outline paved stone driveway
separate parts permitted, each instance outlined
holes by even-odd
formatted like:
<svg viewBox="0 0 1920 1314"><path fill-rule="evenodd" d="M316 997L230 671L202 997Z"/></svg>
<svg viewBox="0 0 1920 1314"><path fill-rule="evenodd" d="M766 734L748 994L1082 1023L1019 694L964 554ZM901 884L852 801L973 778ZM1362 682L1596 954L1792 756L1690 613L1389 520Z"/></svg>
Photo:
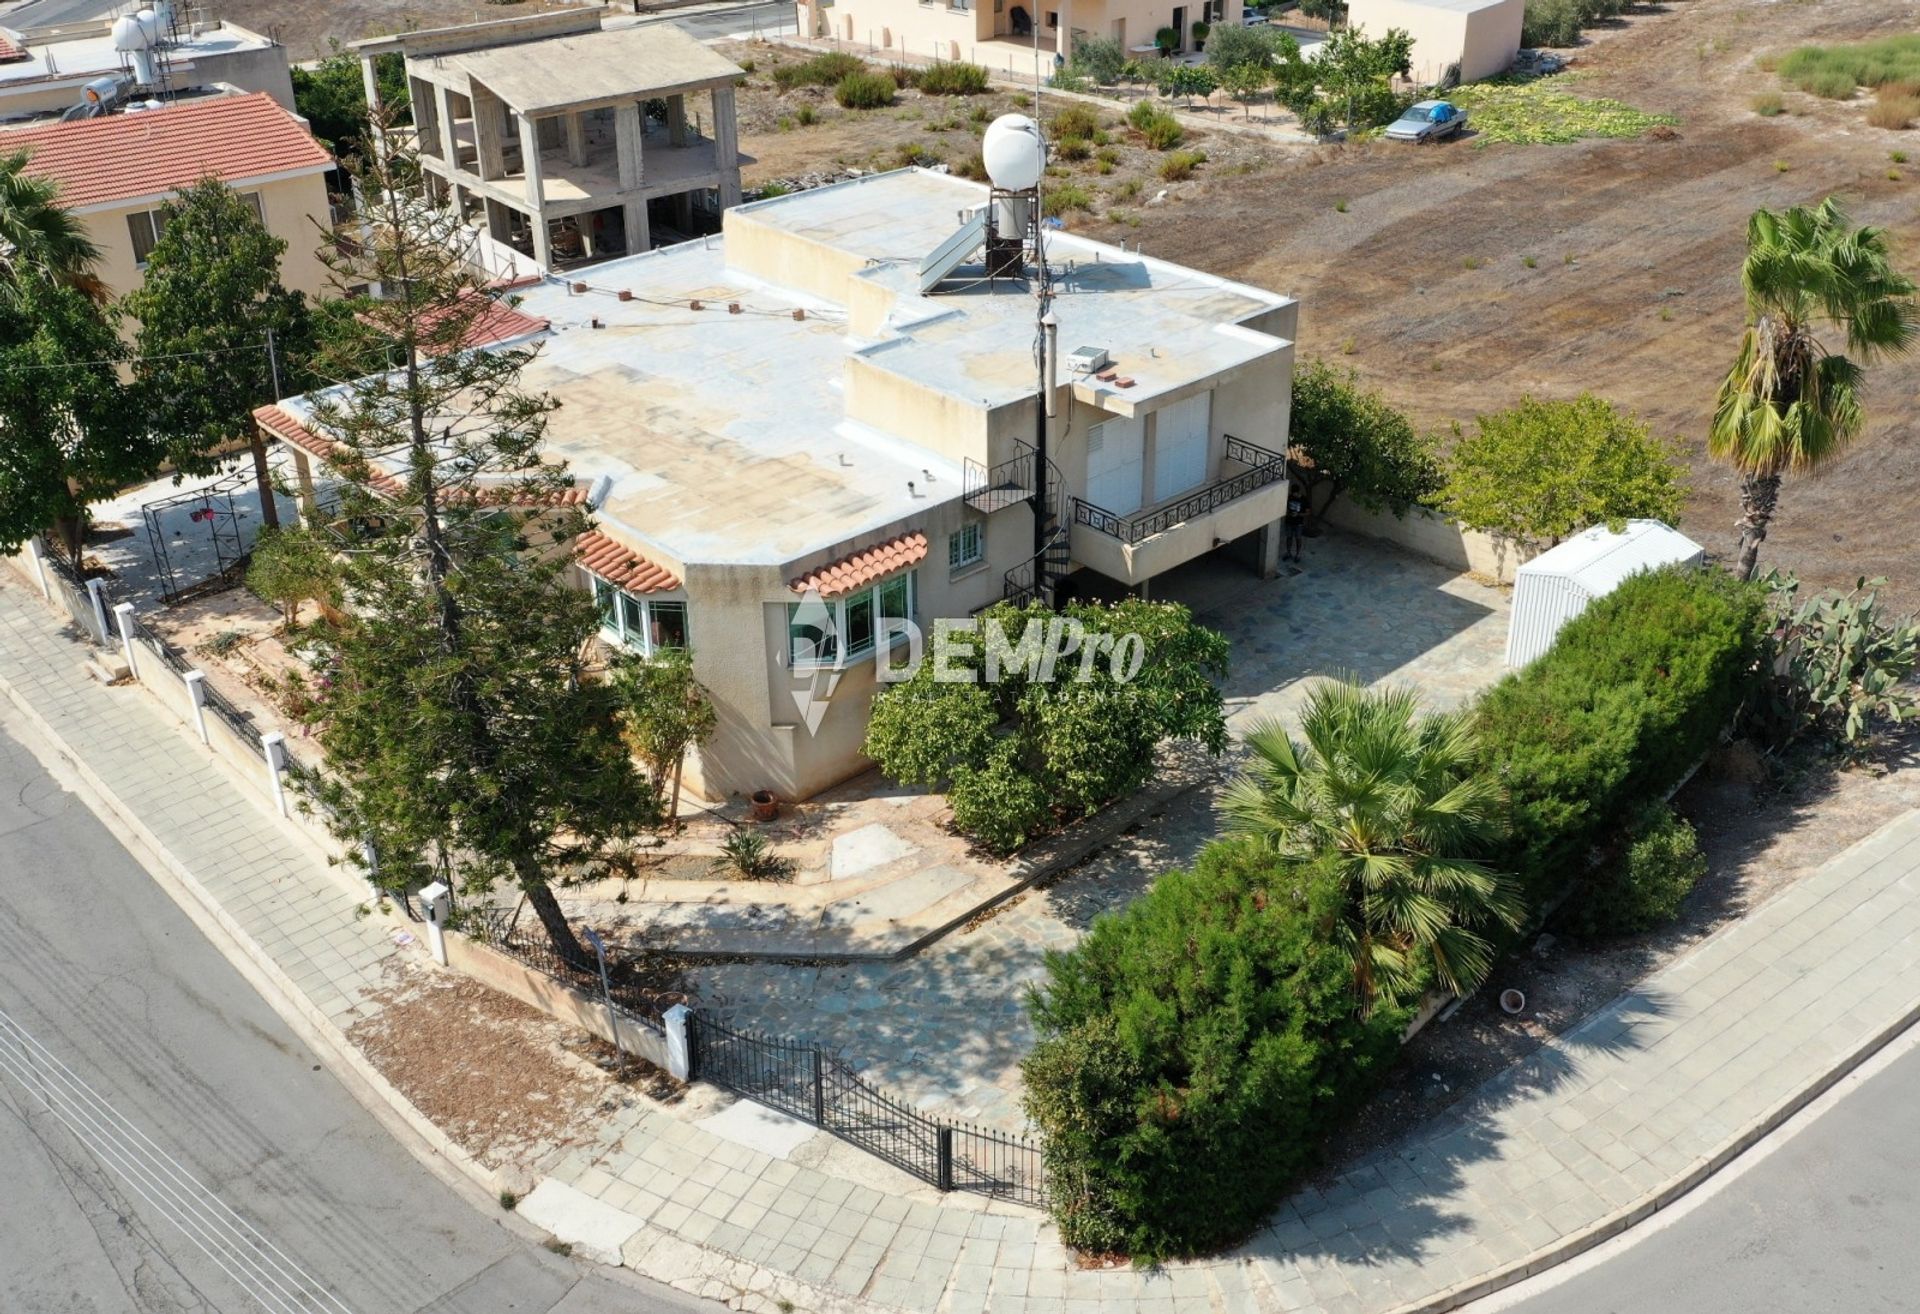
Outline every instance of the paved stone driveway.
<svg viewBox="0 0 1920 1314"><path fill-rule="evenodd" d="M1030 892L975 929L954 933L906 962L809 968L756 965L702 966L690 974L692 992L734 1024L837 1048L861 1071L932 1112L1015 1128L1022 1126L1018 1064L1032 1043L1023 1005L1026 988L1043 977L1045 950L1069 948L1097 914L1131 901L1159 872L1187 863L1216 831L1210 788L1189 793L1131 835L1103 850L1049 889ZM1199 562L1156 581L1154 597L1186 602L1232 642L1232 669L1226 683L1231 725L1238 734L1263 717L1290 719L1314 676L1346 672L1371 682L1411 682L1436 707L1456 706L1501 673L1508 605L1501 591L1366 539L1334 534L1307 543L1305 570L1289 578L1261 582L1235 563Z"/></svg>

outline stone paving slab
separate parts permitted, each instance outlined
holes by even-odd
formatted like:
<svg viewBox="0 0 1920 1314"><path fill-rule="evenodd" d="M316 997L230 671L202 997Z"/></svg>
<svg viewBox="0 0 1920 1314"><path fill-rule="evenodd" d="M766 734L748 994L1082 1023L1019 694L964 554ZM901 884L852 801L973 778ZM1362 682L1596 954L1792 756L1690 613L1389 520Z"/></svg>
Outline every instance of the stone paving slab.
<svg viewBox="0 0 1920 1314"><path fill-rule="evenodd" d="M760 1152L644 1105L612 1113L593 1142L568 1152L550 1178L592 1202L602 1237L633 1225L620 1256L639 1271L749 1308L971 1310L1034 1314L1111 1310L1356 1312L1443 1310L1579 1251L1698 1182L1909 1024L1920 1008L1920 812L1886 826L1597 1013L1411 1137L1285 1203L1262 1233L1232 1255L1150 1271L1079 1269L1038 1215L963 1195L945 1196L868 1166L853 1175ZM337 1024L350 1023L359 986L397 949L385 929L361 920L325 871L137 690L102 690L78 672L79 650L19 586L0 583L0 685L60 737L152 832L163 837L316 1000L333 999Z"/></svg>

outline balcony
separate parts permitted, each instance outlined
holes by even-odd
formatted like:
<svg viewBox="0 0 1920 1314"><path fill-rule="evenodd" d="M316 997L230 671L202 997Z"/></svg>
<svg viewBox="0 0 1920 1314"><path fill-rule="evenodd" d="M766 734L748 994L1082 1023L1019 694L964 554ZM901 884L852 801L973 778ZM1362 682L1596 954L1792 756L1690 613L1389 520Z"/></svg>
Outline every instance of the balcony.
<svg viewBox="0 0 1920 1314"><path fill-rule="evenodd" d="M1162 504L1122 516L1078 497L1073 499L1072 560L1122 583L1137 584L1284 516L1287 493L1285 456L1227 435L1222 479Z"/></svg>

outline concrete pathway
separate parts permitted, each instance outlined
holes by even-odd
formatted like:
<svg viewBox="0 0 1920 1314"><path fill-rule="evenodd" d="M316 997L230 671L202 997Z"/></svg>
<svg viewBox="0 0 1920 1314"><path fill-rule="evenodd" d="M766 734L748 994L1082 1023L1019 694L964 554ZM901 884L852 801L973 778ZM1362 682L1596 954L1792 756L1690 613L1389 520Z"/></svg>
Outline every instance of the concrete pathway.
<svg viewBox="0 0 1920 1314"><path fill-rule="evenodd" d="M1920 976L1920 813L1878 832L1645 983L1414 1137L1282 1207L1273 1225L1238 1253L1156 1271L1081 1271L1039 1217L961 1196L937 1197L900 1179L795 1162L793 1138L727 1135L643 1105L610 1115L596 1143L569 1153L542 1199L557 1227L580 1226L582 1243L617 1241L626 1264L682 1288L754 1309L887 1307L920 1311L1073 1314L1103 1310L1352 1312L1447 1308L1595 1242L1685 1191L1913 1020ZM392 946L389 932L356 918L348 893L137 690L103 690L79 674L81 651L22 584L0 580L0 686L111 788L125 812L161 840L322 1009L343 1019Z"/></svg>

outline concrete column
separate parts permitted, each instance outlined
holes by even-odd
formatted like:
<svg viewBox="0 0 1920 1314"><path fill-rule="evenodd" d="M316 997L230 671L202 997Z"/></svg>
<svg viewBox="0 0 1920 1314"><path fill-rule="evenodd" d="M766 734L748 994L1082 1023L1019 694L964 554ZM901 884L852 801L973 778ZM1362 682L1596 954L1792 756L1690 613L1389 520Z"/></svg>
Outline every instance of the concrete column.
<svg viewBox="0 0 1920 1314"><path fill-rule="evenodd" d="M686 108L684 94L677 94L667 97L667 124L669 145L675 147L685 147L688 143Z"/></svg>
<svg viewBox="0 0 1920 1314"><path fill-rule="evenodd" d="M1141 506L1146 507L1156 505L1161 495L1157 486L1157 430L1158 412L1153 412L1145 418L1142 454L1142 472Z"/></svg>
<svg viewBox="0 0 1920 1314"><path fill-rule="evenodd" d="M1058 0L1059 6L1058 11L1059 23L1056 40L1056 51L1063 59L1072 60L1072 0ZM1036 22L1044 17L1044 7L1036 15Z"/></svg>
<svg viewBox="0 0 1920 1314"><path fill-rule="evenodd" d="M183 677L189 700L190 717L204 746L211 746L205 711L205 672L196 669L188 672Z"/></svg>
<svg viewBox="0 0 1920 1314"><path fill-rule="evenodd" d="M433 91L434 115L438 123L441 140L441 156L451 170L457 167L458 150L455 138L455 117L452 111L451 93L444 85L434 84Z"/></svg>
<svg viewBox="0 0 1920 1314"><path fill-rule="evenodd" d="M720 177L720 205L723 210L739 204L741 200L739 173L739 153L734 88L728 86L712 90L713 127L716 167Z"/></svg>
<svg viewBox="0 0 1920 1314"><path fill-rule="evenodd" d="M132 633L133 616L134 608L132 603L123 602L116 605L114 612L115 621L130 675L136 680L140 679Z"/></svg>
<svg viewBox="0 0 1920 1314"><path fill-rule="evenodd" d="M662 1015L662 1020L667 1042L668 1066L671 1075L684 1082L691 1078L690 1049L688 1034L688 1022L690 1011L685 1004L675 1004Z"/></svg>
<svg viewBox="0 0 1920 1314"><path fill-rule="evenodd" d="M302 518L310 526L315 513L315 489L313 483L310 458L305 451L289 446L293 461L299 493L298 497Z"/></svg>
<svg viewBox="0 0 1920 1314"><path fill-rule="evenodd" d="M477 88L473 104L477 157L475 170L483 180L498 180L506 176L504 153L506 109L503 102L492 96L479 94Z"/></svg>
<svg viewBox="0 0 1920 1314"><path fill-rule="evenodd" d="M1263 579L1274 579L1280 574L1280 558L1283 544L1284 522L1277 519L1260 527L1257 540L1257 566L1259 577Z"/></svg>
<svg viewBox="0 0 1920 1314"><path fill-rule="evenodd" d="M566 144L567 156L570 163L576 166L585 166L588 161L588 149L584 114L579 112L570 112L565 117Z"/></svg>
<svg viewBox="0 0 1920 1314"><path fill-rule="evenodd" d="M381 102L374 56L364 54L361 59L364 95L370 116L381 107Z"/></svg>
<svg viewBox="0 0 1920 1314"><path fill-rule="evenodd" d="M623 217L626 239L627 254L639 254L651 249L650 226L647 210L647 202L641 198L633 198L623 202Z"/></svg>
<svg viewBox="0 0 1920 1314"><path fill-rule="evenodd" d="M544 190L537 120L521 115L519 122L519 134L522 150L527 200L537 213L544 210Z"/></svg>
<svg viewBox="0 0 1920 1314"><path fill-rule="evenodd" d="M693 222L693 196L691 192L682 192L673 197L675 224L684 233L691 233Z"/></svg>
<svg viewBox="0 0 1920 1314"><path fill-rule="evenodd" d="M631 191L640 188L644 175L642 147L643 113L639 102L620 104L615 112L615 139L620 191Z"/></svg>

